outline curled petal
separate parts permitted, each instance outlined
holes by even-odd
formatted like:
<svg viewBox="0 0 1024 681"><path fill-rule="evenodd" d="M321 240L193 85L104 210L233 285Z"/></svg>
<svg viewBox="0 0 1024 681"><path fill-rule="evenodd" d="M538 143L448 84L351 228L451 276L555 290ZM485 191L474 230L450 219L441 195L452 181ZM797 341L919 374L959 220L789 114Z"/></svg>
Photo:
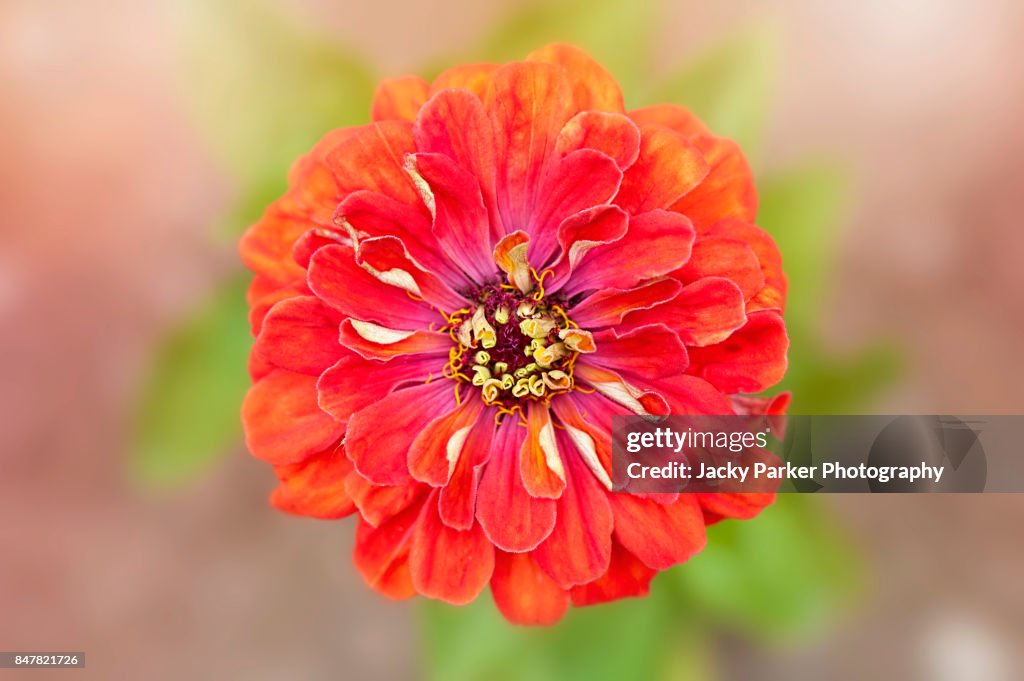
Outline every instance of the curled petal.
<svg viewBox="0 0 1024 681"><path fill-rule="evenodd" d="M412 441L407 454L408 465L410 474L419 481L438 487L446 485L451 477L464 447L484 407L483 401L475 399L468 399L459 404L450 412L439 416L426 425Z"/></svg>
<svg viewBox="0 0 1024 681"><path fill-rule="evenodd" d="M387 360L401 355L424 354L444 355L451 346L451 339L445 334L432 331L408 331L398 330L351 318L343 321L340 327L339 343L367 359ZM438 361L438 372L443 365L443 361Z"/></svg>
<svg viewBox="0 0 1024 681"><path fill-rule="evenodd" d="M509 282L523 293L527 293L531 291L534 285L527 256L530 240L529 235L520 230L518 230L507 235L500 240L495 247L493 257L496 264L508 277Z"/></svg>
<svg viewBox="0 0 1024 681"><path fill-rule="evenodd" d="M750 299L764 288L765 277L757 256L747 242L739 239L709 235L699 239L694 246L690 260L673 274L683 283L692 283L708 277L726 278L734 282L741 290L744 300Z"/></svg>
<svg viewBox="0 0 1024 681"><path fill-rule="evenodd" d="M519 471L526 491L533 497L556 498L561 495L566 483L564 460L559 449L549 409L545 406L532 403L527 407L527 419L526 436L519 448Z"/></svg>
<svg viewBox="0 0 1024 681"><path fill-rule="evenodd" d="M619 324L629 312L650 308L673 298L681 289L679 282L673 279L664 278L628 290L610 289L600 290L587 298L573 308L571 314L574 321L582 327L593 329Z"/></svg>
<svg viewBox="0 0 1024 681"><path fill-rule="evenodd" d="M466 531L473 525L476 512L481 469L491 456L495 427L488 416L479 419L467 438L458 457L454 470L447 484L440 491L438 508L442 521L450 527Z"/></svg>
<svg viewBox="0 0 1024 681"><path fill-rule="evenodd" d="M625 407L637 415L648 416L666 415L670 412L666 401L659 393L641 388L626 380L618 373L585 363L579 363L576 368L576 376L607 398Z"/></svg>
<svg viewBox="0 0 1024 681"><path fill-rule="evenodd" d="M429 379L432 373L438 371L438 365L444 361L442 356L423 355L403 357L401 361L389 362L365 358L353 352L348 352L324 372L317 381L318 405L341 423L347 423L351 414L376 402L403 384L411 382L421 383Z"/></svg>
<svg viewBox="0 0 1024 681"><path fill-rule="evenodd" d="M355 257L357 263L382 282L401 288L415 297L423 298L430 305L438 309L451 311L465 306L467 301L440 278L420 266L411 256L399 238L392 236L383 236L360 241Z"/></svg>
<svg viewBox="0 0 1024 681"><path fill-rule="evenodd" d="M626 169L634 163L639 155L640 143L640 131L636 124L621 114L587 110L581 112L568 121L559 133L556 143L556 156L563 157L579 149L589 148L602 152L612 158L620 169Z"/></svg>
<svg viewBox="0 0 1024 681"><path fill-rule="evenodd" d="M747 318L745 313L743 293L731 280L718 277L708 277L683 287L673 299L652 309L638 311L629 315L625 321L629 324L643 324L662 323L672 329L686 346L705 346L721 342L745 324Z"/></svg>
<svg viewBox="0 0 1024 681"><path fill-rule="evenodd" d="M628 215L616 206L599 206L576 214L566 219L559 225L557 237L560 253L550 266L553 276L546 284L546 290L552 292L560 290L570 281L575 269L588 252L599 245L612 243L624 236L628 228Z"/></svg>
<svg viewBox="0 0 1024 681"><path fill-rule="evenodd" d="M610 328L596 335L595 341L597 348L594 354L586 358L585 362L604 367L623 374L648 379L657 379L681 373L688 364L688 356L685 347L677 334L663 323L635 327L622 333Z"/></svg>

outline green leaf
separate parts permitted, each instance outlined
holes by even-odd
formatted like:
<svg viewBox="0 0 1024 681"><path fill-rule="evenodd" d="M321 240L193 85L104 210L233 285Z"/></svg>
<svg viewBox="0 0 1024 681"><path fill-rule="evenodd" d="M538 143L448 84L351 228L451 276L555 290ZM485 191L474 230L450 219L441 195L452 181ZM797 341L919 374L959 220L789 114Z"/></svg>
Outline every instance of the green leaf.
<svg viewBox="0 0 1024 681"><path fill-rule="evenodd" d="M196 0L185 5L183 24L186 93L203 132L241 187L243 209L233 217L237 227L255 220L267 203L285 190L287 168L330 129L367 122L374 81L368 68L329 39L262 1L241 3L218 0Z"/></svg>
<svg viewBox="0 0 1024 681"><path fill-rule="evenodd" d="M725 521L708 528L708 544L705 550L685 565L675 568L670 572L681 589L683 602L701 610L712 622L738 632L766 640L795 639L816 631L850 600L858 586L858 570L848 546L818 500L794 494L781 494L776 503L755 519L747 521Z"/></svg>
<svg viewBox="0 0 1024 681"><path fill-rule="evenodd" d="M463 61L486 61L503 62L521 60L530 52L552 42L564 42L577 45L599 61L618 81L629 103L634 94L640 90L650 66L652 55L648 47L652 42L652 31L663 8L662 0L639 3L629 0L553 0L545 2L535 1L514 11L481 42L438 64L434 72Z"/></svg>
<svg viewBox="0 0 1024 681"><path fill-rule="evenodd" d="M249 383L246 360L251 343L245 299L246 277L229 282L192 318L175 330L159 349L152 365L152 373L144 387L137 417L131 469L144 483L156 485L178 484L193 478L202 472L241 439L239 408Z"/></svg>
<svg viewBox="0 0 1024 681"><path fill-rule="evenodd" d="M754 152L764 128L767 115L770 110L777 69L779 42L777 33L772 25L759 25L740 33L687 64L682 70L668 77L663 85L655 89L650 103L671 102L685 106L700 117L715 134L736 140L749 156Z"/></svg>
<svg viewBox="0 0 1024 681"><path fill-rule="evenodd" d="M424 603L422 610L422 627L427 678L448 681L474 681L485 678L496 681L561 681L636 678L662 678L671 661L668 654L685 621L673 614L666 601L653 598L621 601L593 608L571 609L559 624L545 628L516 627L504 620L489 597L485 594L471 605L456 608L433 602Z"/></svg>

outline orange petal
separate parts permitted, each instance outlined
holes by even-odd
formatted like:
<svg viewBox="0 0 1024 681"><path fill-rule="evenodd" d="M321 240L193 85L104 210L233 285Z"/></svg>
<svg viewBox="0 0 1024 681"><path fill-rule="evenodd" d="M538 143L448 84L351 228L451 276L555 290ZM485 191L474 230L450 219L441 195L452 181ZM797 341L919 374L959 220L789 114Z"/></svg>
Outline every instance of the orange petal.
<svg viewBox="0 0 1024 681"><path fill-rule="evenodd" d="M672 299L682 288L676 279L663 278L627 290L613 289L602 289L586 298L572 309L570 315L573 320L583 328L593 329L620 324L628 312L647 309Z"/></svg>
<svg viewBox="0 0 1024 681"><path fill-rule="evenodd" d="M271 503L275 508L293 514L324 519L343 518L355 511L355 505L345 489L345 480L352 472L352 466L340 446L315 455L300 463L280 466L275 466L275 472L281 483L271 496Z"/></svg>
<svg viewBox="0 0 1024 681"><path fill-rule="evenodd" d="M417 482L394 486L376 485L367 480L353 469L345 480L345 491L358 509L363 520L376 527L402 512L423 495L428 487Z"/></svg>
<svg viewBox="0 0 1024 681"><path fill-rule="evenodd" d="M528 625L550 625L556 623L565 614L570 601L568 592L564 590L538 566L529 553L508 553L497 550L493 575L491 581L491 590L496 605L503 615L513 624Z"/></svg>
<svg viewBox="0 0 1024 681"><path fill-rule="evenodd" d="M314 296L299 296L285 299L275 304L267 315L252 350L276 366L294 372L318 376L328 367L338 361L344 352L337 340L341 316Z"/></svg>
<svg viewBox="0 0 1024 681"><path fill-rule="evenodd" d="M491 87L493 74L500 65L491 63L475 63L456 66L444 71L437 76L431 85L430 94L433 95L445 89L460 89L467 90L483 100Z"/></svg>
<svg viewBox="0 0 1024 681"><path fill-rule="evenodd" d="M398 119L408 121L414 120L420 108L426 101L428 97L429 85L424 79L411 75L398 78L382 80L376 88L371 107L371 116L374 121L380 121Z"/></svg>
<svg viewBox="0 0 1024 681"><path fill-rule="evenodd" d="M242 418L247 446L254 455L271 463L284 464L301 462L316 452L322 451L338 440L344 432L344 426L320 408L317 403L316 377L278 369L268 374L250 388L242 405Z"/></svg>
<svg viewBox="0 0 1024 681"><path fill-rule="evenodd" d="M520 473L525 490L533 497L556 498L561 495L566 483L563 457L558 447L554 429L548 407L531 403L527 409L527 423L526 436L519 450L519 465Z"/></svg>
<svg viewBox="0 0 1024 681"><path fill-rule="evenodd" d="M639 156L636 162L626 170L616 203L632 215L660 208L668 208L702 182L708 173L708 167L700 151L689 143L680 135L667 128L659 126L641 126L641 144Z"/></svg>
<svg viewBox="0 0 1024 681"><path fill-rule="evenodd" d="M757 196L752 172L739 146L730 140L701 134L690 141L703 155L709 169L707 175L699 185L671 206L673 210L688 216L699 231L704 230L723 218L735 218L753 222L757 211Z"/></svg>
<svg viewBox="0 0 1024 681"><path fill-rule="evenodd" d="M563 44L552 44L531 53L527 56L527 61L544 62L559 65L564 69L572 87L574 107L579 111L594 110L616 112L624 112L624 104L622 92L612 75L590 56L575 46Z"/></svg>
<svg viewBox="0 0 1024 681"><path fill-rule="evenodd" d="M776 309L784 312L788 284L782 265L781 255L777 246L771 236L764 230L751 223L735 219L727 219L715 224L707 232L709 238L720 238L741 239L752 249L760 263L763 276L764 286L748 301L747 310L752 311L762 309Z"/></svg>
<svg viewBox="0 0 1024 681"><path fill-rule="evenodd" d="M412 441L409 447L407 457L410 474L419 481L438 487L446 485L453 473L464 446L484 407L483 401L475 399L468 399L459 404L450 412L437 417L428 423Z"/></svg>
<svg viewBox="0 0 1024 681"><path fill-rule="evenodd" d="M685 283L692 283L708 277L726 278L734 282L741 290L744 300L748 300L764 288L765 279L763 270L756 254L746 240L719 234L704 234L694 244L689 262L672 274Z"/></svg>
<svg viewBox="0 0 1024 681"><path fill-rule="evenodd" d="M408 507L404 511L375 527L361 519L357 527L354 554L354 565L370 587L389 598L398 599L409 598L416 593L410 574L409 559L413 530L423 505L422 501Z"/></svg>
<svg viewBox="0 0 1024 681"><path fill-rule="evenodd" d="M783 320L777 311L762 310L750 313L746 324L723 342L702 348L692 348L690 352L691 360L690 372L704 378L725 393L755 393L767 389L782 379L786 370L789 341Z"/></svg>
<svg viewBox="0 0 1024 681"><path fill-rule="evenodd" d="M710 133L701 120L684 107L674 104L659 104L631 110L627 114L636 124L641 126L654 125L664 126L689 139L697 135Z"/></svg>
<svg viewBox="0 0 1024 681"><path fill-rule="evenodd" d="M609 500L614 514L615 536L621 544L651 569L662 570L685 561L703 549L706 542L703 517L700 507L694 495L682 494L671 504L664 504L648 499L642 499L630 494L622 493L610 495Z"/></svg>
<svg viewBox="0 0 1024 681"><path fill-rule="evenodd" d="M421 204L419 196L403 166L405 154L416 152L412 132L412 122L395 120L376 123L349 129L352 134L327 154L326 164L338 186L340 197L359 190L367 190L381 194L409 205Z"/></svg>
<svg viewBox="0 0 1024 681"><path fill-rule="evenodd" d="M595 111L583 111L569 120L559 133L556 143L556 155L564 156L578 149L589 148L603 152L612 158L621 169L625 169L634 163L639 155L640 143L640 131L636 124L628 118L620 114Z"/></svg>
<svg viewBox="0 0 1024 681"><path fill-rule="evenodd" d="M607 571L594 581L572 588L571 593L572 603L577 607L597 604L629 597L642 597L649 593L650 582L657 572L645 565L617 542L613 542L610 561Z"/></svg>
<svg viewBox="0 0 1024 681"><path fill-rule="evenodd" d="M687 285L670 301L653 309L631 313L627 318L627 323L639 325L648 324L663 324L676 333L681 341L688 346L705 346L723 341L746 323L743 292L729 279L718 277L707 277Z"/></svg>
<svg viewBox="0 0 1024 681"><path fill-rule="evenodd" d="M492 443L494 436L495 427L489 416L479 419L465 442L452 475L447 484L440 492L438 510L443 522L450 527L462 530L469 530L473 524L477 506L478 490L482 465L488 461L491 456Z"/></svg>

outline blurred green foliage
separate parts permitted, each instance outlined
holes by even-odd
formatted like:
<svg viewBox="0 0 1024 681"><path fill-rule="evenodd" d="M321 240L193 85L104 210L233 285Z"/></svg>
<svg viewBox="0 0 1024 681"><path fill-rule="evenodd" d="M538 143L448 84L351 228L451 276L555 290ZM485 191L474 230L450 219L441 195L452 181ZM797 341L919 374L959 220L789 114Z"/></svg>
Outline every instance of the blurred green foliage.
<svg viewBox="0 0 1024 681"><path fill-rule="evenodd" d="M689 562L655 578L651 598L571 611L560 625L540 631L514 627L503 620L487 596L462 609L427 602L421 612L426 674L435 679L497 679L706 678L714 674L713 636L722 627L764 641L804 636L819 629L855 590L857 569L851 549L815 498L784 495L756 520L710 526L708 548ZM363 63L312 31L274 13L262 3L242 7L220 0L203 3L187 2L188 94L198 121L238 185L239 201L227 221L235 234L284 190L286 167L329 128L366 122L373 79ZM771 105L779 34L768 25L741 32L657 83L650 82L652 27L657 25L661 4L611 0L561 0L521 7L482 41L444 59L424 75L461 61L514 60L552 40L573 42L587 49L619 79L631 106L670 100L692 108L718 133L735 138L748 150L757 148ZM830 413L855 409L881 388L897 368L893 351L877 345L841 358L828 353L818 335L851 188L841 165L810 165L759 178L761 205L759 223L777 238L791 282L787 320L792 342L789 371L783 387L794 391L794 413ZM249 344L242 283L232 280L198 316L176 331L158 353L142 404L135 467L146 479L180 483L198 474L239 439L238 408L247 383L243 365Z"/></svg>

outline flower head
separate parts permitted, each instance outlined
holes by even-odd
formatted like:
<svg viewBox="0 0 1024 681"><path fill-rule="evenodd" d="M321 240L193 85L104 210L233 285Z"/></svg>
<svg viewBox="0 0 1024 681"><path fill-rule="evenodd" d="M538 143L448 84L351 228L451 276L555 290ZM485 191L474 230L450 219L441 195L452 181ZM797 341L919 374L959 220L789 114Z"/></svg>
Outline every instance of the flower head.
<svg viewBox="0 0 1024 681"><path fill-rule="evenodd" d="M782 315L786 286L778 251L770 237L755 225L756 196L749 168L736 144L713 135L689 112L673 104L625 111L620 89L605 70L577 48L553 44L517 63L456 66L430 83L414 77L386 81L377 88L370 125L331 131L290 172L290 188L242 238L242 258L256 274L248 294L255 344L249 365L254 383L242 407L247 443L254 455L272 464L281 482L271 501L282 510L326 519L358 514L354 564L372 587L396 599L418 594L459 604L471 601L489 584L499 609L514 623L551 623L569 607L646 594L652 576L702 550L705 525L723 518L750 518L772 499L770 495L689 494L636 496L611 492L611 420L614 415L721 414L780 410L786 401L745 397L774 385L784 374L788 341Z"/></svg>

